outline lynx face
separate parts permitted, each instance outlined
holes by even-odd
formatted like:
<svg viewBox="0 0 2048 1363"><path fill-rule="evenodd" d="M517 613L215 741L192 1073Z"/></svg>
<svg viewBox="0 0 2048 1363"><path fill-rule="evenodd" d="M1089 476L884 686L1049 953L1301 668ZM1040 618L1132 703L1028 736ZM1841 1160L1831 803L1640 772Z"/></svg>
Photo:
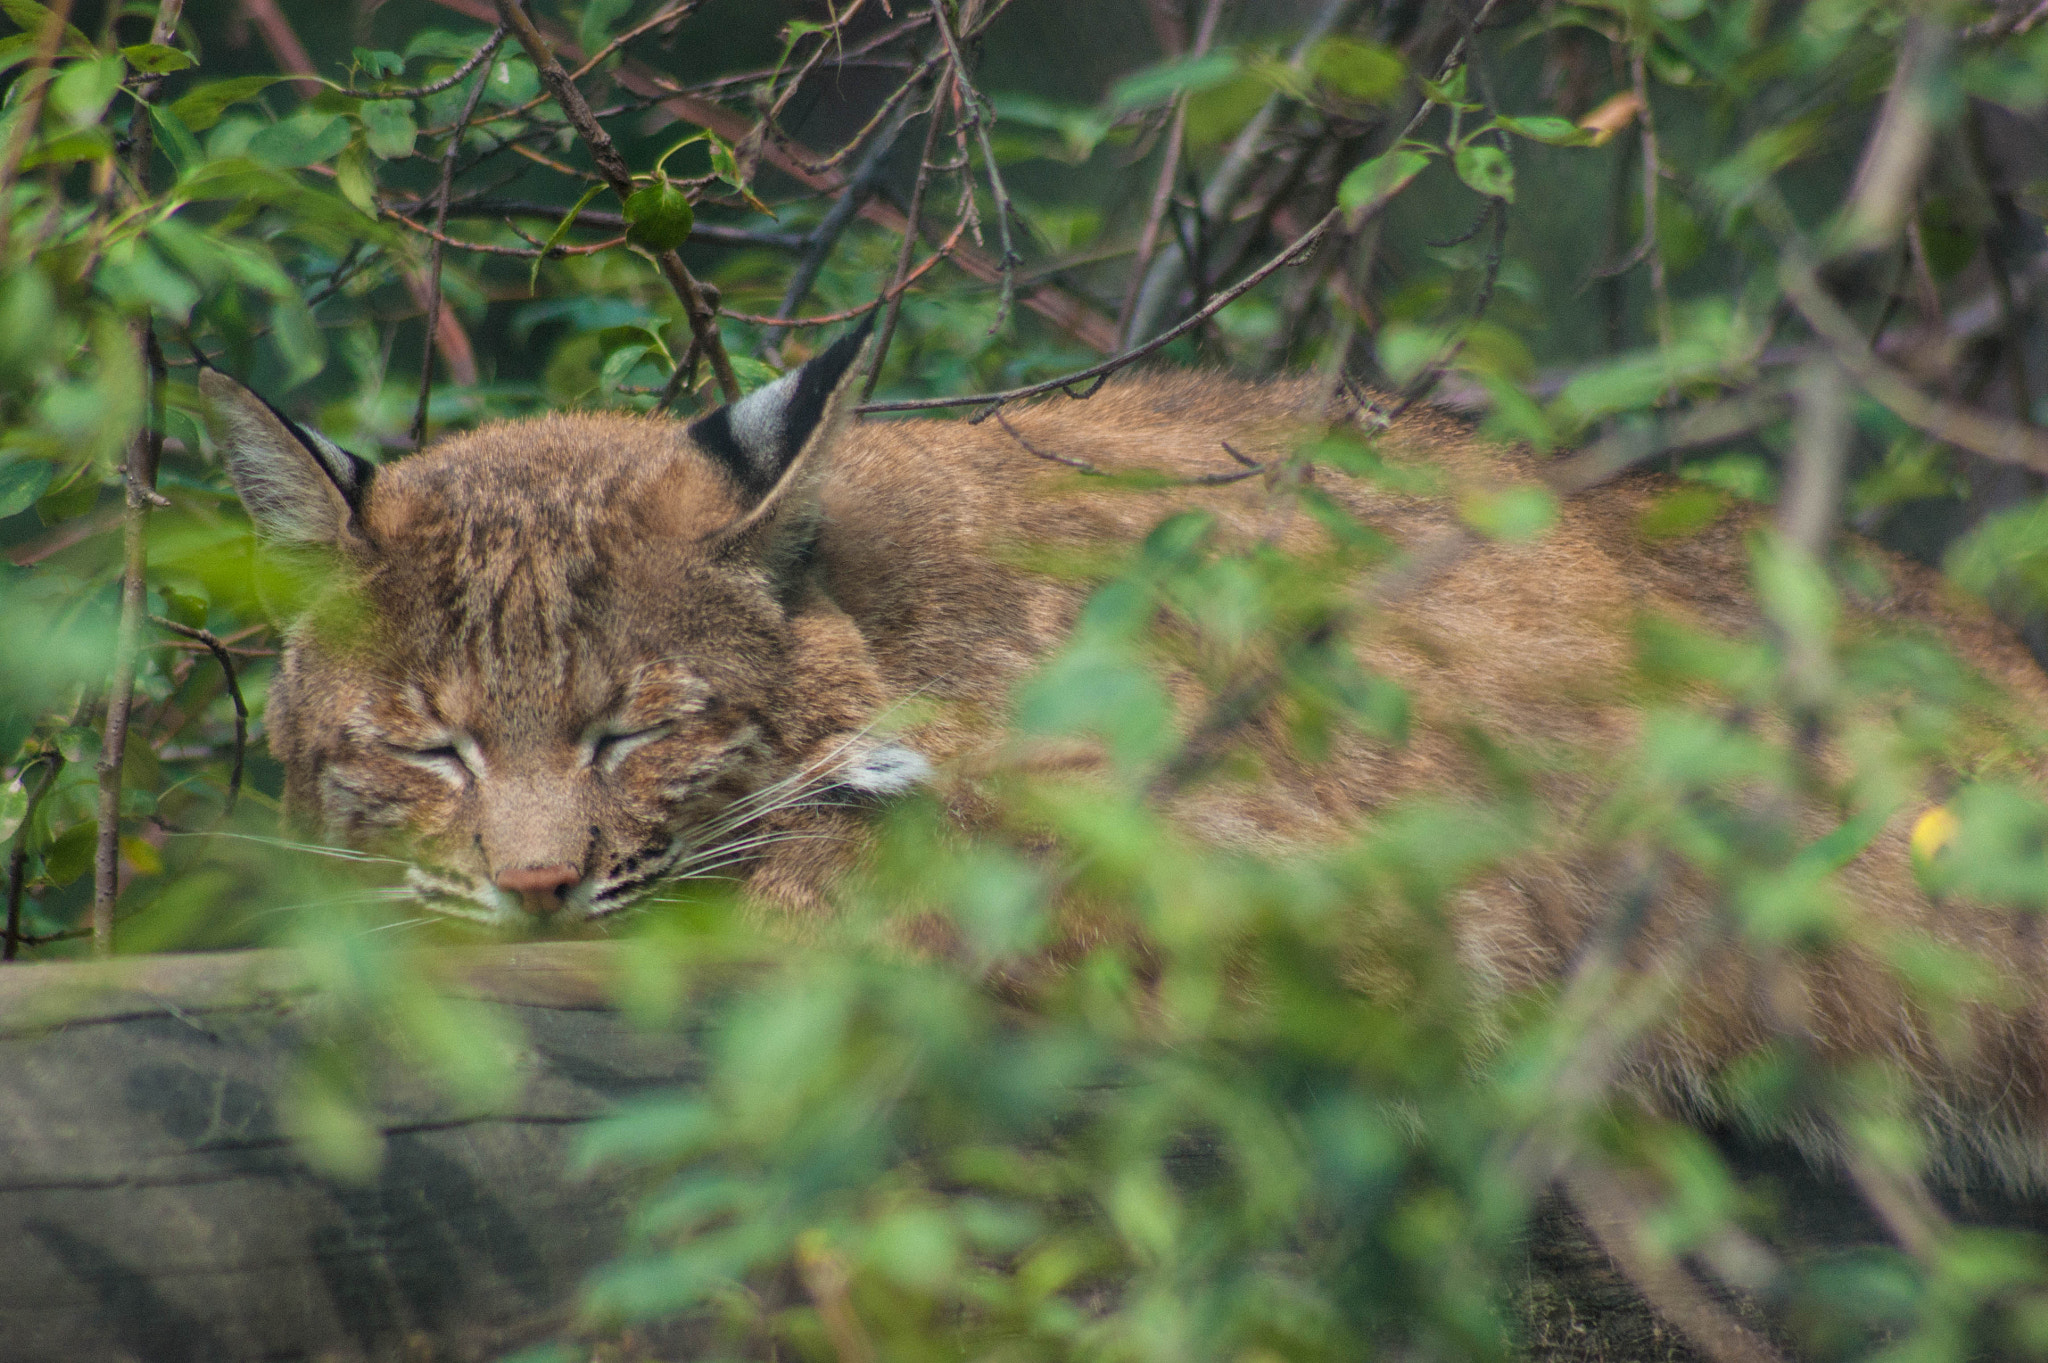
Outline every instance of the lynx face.
<svg viewBox="0 0 2048 1363"><path fill-rule="evenodd" d="M338 568L332 592L292 630L267 711L272 749L287 770L289 804L336 840L409 858L408 887L432 909L485 922L587 920L618 912L666 877L725 870L786 842L844 843L860 800L901 791L925 774L921 757L867 732L885 697L858 631L808 583L805 554L816 527L819 450L832 437L838 387L865 338L853 334L796 373L692 425L601 415L560 415L486 427L379 470L291 424L241 387L210 371L202 379L230 471L261 531L274 541L331 548Z"/></svg>

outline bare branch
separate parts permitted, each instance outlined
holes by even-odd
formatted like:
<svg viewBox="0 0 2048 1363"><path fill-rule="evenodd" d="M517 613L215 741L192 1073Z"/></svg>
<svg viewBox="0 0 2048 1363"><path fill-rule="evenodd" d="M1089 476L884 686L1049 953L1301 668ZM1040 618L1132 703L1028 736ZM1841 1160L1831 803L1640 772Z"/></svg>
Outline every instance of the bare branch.
<svg viewBox="0 0 2048 1363"><path fill-rule="evenodd" d="M513 0L495 0L500 18L512 29L540 73L540 77L566 113L594 159L601 174L622 203L633 194L632 173L609 136L595 118L576 85L532 22ZM718 331L716 315L707 304L700 287L675 250L656 253L655 261L683 305L696 341L709 360L727 402L740 398L741 388Z"/></svg>
<svg viewBox="0 0 2048 1363"><path fill-rule="evenodd" d="M1728 1315L1682 1269L1648 1245L1642 1227L1648 1211L1608 1173L1582 1164L1571 1167L1559 1181L1592 1237L1656 1311L1678 1329L1714 1363L1781 1363L1779 1354L1765 1338Z"/></svg>
<svg viewBox="0 0 2048 1363"><path fill-rule="evenodd" d="M219 819L224 822L231 814L238 800L244 772L249 714L229 649L223 641L207 630L192 627L155 615L149 615L151 623L202 644L210 651L221 668L236 717L231 770L224 804Z"/></svg>
<svg viewBox="0 0 2048 1363"><path fill-rule="evenodd" d="M66 763L61 753L52 747L29 761L43 763L42 770L34 787L28 791L22 820L13 837L9 855L4 932L0 932L0 959L15 960L24 941L21 929L21 917L25 887L28 842L38 808L53 786Z"/></svg>
<svg viewBox="0 0 2048 1363"><path fill-rule="evenodd" d="M1180 170L1187 119L1187 98L1185 91L1176 97L1161 157L1160 171L1144 224L1141 229L1126 294L1118 319L1119 344L1126 347L1133 343L1132 322L1144 282L1159 241L1160 230L1171 203L1173 187ZM1190 56L1198 59L1209 51L1224 0L1207 0ZM1169 9L1157 1L1147 6L1161 40L1185 43L1185 32ZM1170 55L1181 55L1179 44L1169 48Z"/></svg>
<svg viewBox="0 0 2048 1363"><path fill-rule="evenodd" d="M1933 438L1999 462L2017 465L2048 475L2048 436L2033 428L1995 418L1926 395L1872 352L1855 324L1824 291L1810 262L1795 248L1788 248L1781 257L1779 280L1793 306L1833 352L1836 360L1871 396L1905 422Z"/></svg>
<svg viewBox="0 0 2048 1363"><path fill-rule="evenodd" d="M977 405L985 409L970 420L978 420L1011 402L1059 390L1071 397L1090 397L1109 375L1158 350L1197 327L1283 267L1298 262L1314 249L1340 217L1342 210L1333 209L1237 285L1214 296L1206 306L1150 341L1122 352L1101 363L1051 380L1004 391L949 398L929 398L865 404L855 410L862 413L942 409ZM1070 391L1080 383L1092 384L1084 393ZM1383 203L1370 212L1382 211Z"/></svg>
<svg viewBox="0 0 2048 1363"><path fill-rule="evenodd" d="M504 24L500 23L480 49L445 78L425 85L398 90L350 91L380 100L419 99L450 89L459 84L472 72L490 59L508 32ZM458 120L458 128L468 121L466 117Z"/></svg>
<svg viewBox="0 0 2048 1363"><path fill-rule="evenodd" d="M433 382L433 361L441 321L442 305L441 279L444 236L456 162L465 130L473 116L489 80L488 73L479 77L466 98L444 147L438 185L434 198L434 218L427 271L425 313L422 349L420 391L410 435L411 444L417 449L424 441ZM501 22L479 57L486 62L507 30Z"/></svg>
<svg viewBox="0 0 2048 1363"><path fill-rule="evenodd" d="M36 129L39 125L55 59L61 46L74 0L52 0L29 69L15 81L15 89L23 91L4 151L0 151L0 203L11 202L11 190ZM5 259L11 227L12 213L0 213L0 261Z"/></svg>
<svg viewBox="0 0 2048 1363"><path fill-rule="evenodd" d="M888 302L874 346L873 360L863 382L861 401L866 402L871 398L886 360L900 312L900 300L910 277L910 265L918 238L923 202L932 173L932 159L940 124L938 103L935 99L927 113L928 123L917 174L906 213L900 249Z"/></svg>

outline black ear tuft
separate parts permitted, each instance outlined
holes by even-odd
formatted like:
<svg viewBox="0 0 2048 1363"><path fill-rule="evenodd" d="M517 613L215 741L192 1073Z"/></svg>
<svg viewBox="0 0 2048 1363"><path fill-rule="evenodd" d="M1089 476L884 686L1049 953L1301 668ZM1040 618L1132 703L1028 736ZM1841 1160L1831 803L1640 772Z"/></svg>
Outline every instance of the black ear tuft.
<svg viewBox="0 0 2048 1363"><path fill-rule="evenodd" d="M730 474L750 500L758 500L774 488L825 419L833 397L862 350L875 322L872 311L859 325L800 367L735 403L722 407L688 427L691 437Z"/></svg>
<svg viewBox="0 0 2048 1363"><path fill-rule="evenodd" d="M354 532L375 466L295 422L247 388L209 366L199 374L199 385L206 400L208 420L239 495L262 531L271 539L294 543L337 543Z"/></svg>

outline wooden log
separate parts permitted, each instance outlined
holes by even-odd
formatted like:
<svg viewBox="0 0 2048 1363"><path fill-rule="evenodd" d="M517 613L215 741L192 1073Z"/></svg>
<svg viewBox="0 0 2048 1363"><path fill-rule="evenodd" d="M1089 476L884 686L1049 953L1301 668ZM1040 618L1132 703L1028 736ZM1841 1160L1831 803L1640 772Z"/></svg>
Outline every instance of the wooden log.
<svg viewBox="0 0 2048 1363"><path fill-rule="evenodd" d="M333 1177L309 1166L280 1128L280 1096L308 1036L313 992L290 953L255 952L0 969L0 1358L13 1363L236 1363L240 1360L490 1359L567 1329L578 1281L614 1253L632 1190L616 1177L572 1178L566 1163L579 1129L629 1095L691 1079L697 1068L682 1037L637 1031L604 1005L610 944L550 943L450 953L454 989L508 1011L527 1039L528 1083L502 1111L465 1112L421 1082L399 1082L373 1115L386 1140L381 1168L364 1183Z"/></svg>

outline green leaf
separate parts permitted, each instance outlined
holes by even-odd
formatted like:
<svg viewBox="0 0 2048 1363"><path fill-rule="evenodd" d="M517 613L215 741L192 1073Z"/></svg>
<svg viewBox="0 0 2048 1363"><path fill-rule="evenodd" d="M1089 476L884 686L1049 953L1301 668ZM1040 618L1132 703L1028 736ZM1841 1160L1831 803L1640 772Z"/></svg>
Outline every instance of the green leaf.
<svg viewBox="0 0 2048 1363"><path fill-rule="evenodd" d="M16 456L0 467L0 519L16 515L30 507L46 490L53 474L53 466L46 460Z"/></svg>
<svg viewBox="0 0 2048 1363"><path fill-rule="evenodd" d="M214 126L229 106L252 98L272 85L291 78L277 74L239 77L213 82L197 87L172 103L170 108L184 126L195 133L206 131Z"/></svg>
<svg viewBox="0 0 2048 1363"><path fill-rule="evenodd" d="M595 53L606 44L617 21L633 8L635 0L587 0L578 29L578 42L586 53Z"/></svg>
<svg viewBox="0 0 2048 1363"><path fill-rule="evenodd" d="M352 52L353 61L372 79L377 80L398 76L402 73L407 59L395 51L357 47Z"/></svg>
<svg viewBox="0 0 2048 1363"><path fill-rule="evenodd" d="M111 156L114 150L112 135L104 125L93 124L65 134L36 146L25 155L20 164L22 171L45 165L59 165L101 160Z"/></svg>
<svg viewBox="0 0 2048 1363"><path fill-rule="evenodd" d="M169 107L150 104L147 108L155 132L157 144L171 161L178 175L182 177L205 160L205 153L190 130Z"/></svg>
<svg viewBox="0 0 2048 1363"><path fill-rule="evenodd" d="M663 179L638 189L627 198L624 204L628 239L632 244L656 253L677 249L687 240L694 224L694 212L685 191Z"/></svg>
<svg viewBox="0 0 2048 1363"><path fill-rule="evenodd" d="M0 39L0 73L35 57L39 47L35 33L18 33Z"/></svg>
<svg viewBox="0 0 2048 1363"><path fill-rule="evenodd" d="M10 839L27 815L28 805L27 792L18 776L0 787L0 840Z"/></svg>
<svg viewBox="0 0 2048 1363"><path fill-rule="evenodd" d="M1552 116L1516 116L1502 115L1495 118L1489 126L1503 129L1525 138L1549 145L1572 146L1591 144L1595 135L1591 131L1579 128L1569 120Z"/></svg>
<svg viewBox="0 0 2048 1363"><path fill-rule="evenodd" d="M1459 504L1460 517L1471 527L1490 538L1510 542L1521 542L1539 537L1556 522L1559 510L1557 498L1549 489L1538 486L1519 486L1468 494Z"/></svg>
<svg viewBox="0 0 2048 1363"><path fill-rule="evenodd" d="M532 63L522 58L501 58L493 61L484 96L489 103L502 107L514 107L523 104L539 92L539 77Z"/></svg>
<svg viewBox="0 0 2048 1363"><path fill-rule="evenodd" d="M1406 74L1405 64L1396 53L1380 45L1343 37L1333 37L1319 43L1309 58L1308 69L1321 84L1339 96L1365 103L1380 103L1399 91Z"/></svg>
<svg viewBox="0 0 2048 1363"><path fill-rule="evenodd" d="M1425 169L1434 157L1434 150L1415 144L1402 144L1353 168L1339 186L1338 203L1355 218L1389 200Z"/></svg>
<svg viewBox="0 0 2048 1363"><path fill-rule="evenodd" d="M1440 82L1424 79L1420 81L1428 98L1432 102L1468 109L1480 107L1467 102L1467 87L1468 67L1461 64L1451 76Z"/></svg>
<svg viewBox="0 0 2048 1363"><path fill-rule="evenodd" d="M93 123L101 117L126 74L125 63L117 56L102 56L69 64L62 69L50 86L47 98L48 106L74 128Z"/></svg>
<svg viewBox="0 0 2048 1363"><path fill-rule="evenodd" d="M367 152L362 144L353 141L336 159L336 187L348 202L369 217L374 218L378 215L375 193L375 178L370 168Z"/></svg>
<svg viewBox="0 0 2048 1363"><path fill-rule="evenodd" d="M654 353L653 347L645 344L630 344L614 349L607 357L600 371L599 378L600 387L617 390L640 363Z"/></svg>
<svg viewBox="0 0 2048 1363"><path fill-rule="evenodd" d="M1649 539L1675 538L1692 534L1714 523L1726 509L1731 499L1721 489L1694 485L1677 489L1662 495L1637 517L1638 533Z"/></svg>
<svg viewBox="0 0 2048 1363"><path fill-rule="evenodd" d="M192 67L197 63L191 55L177 48L157 43L144 43L121 48L121 53L130 67L138 72L149 75L161 75Z"/></svg>
<svg viewBox="0 0 2048 1363"><path fill-rule="evenodd" d="M711 168L715 176L738 191L756 211L774 218L774 212L756 196L748 184L733 147L714 134L707 134Z"/></svg>
<svg viewBox="0 0 2048 1363"><path fill-rule="evenodd" d="M1469 143L1456 151L1454 163L1458 175L1470 188L1487 197L1513 202L1514 196L1513 168L1505 153L1493 145Z"/></svg>
<svg viewBox="0 0 2048 1363"><path fill-rule="evenodd" d="M387 160L403 159L413 154L417 133L417 127L412 116L413 103L409 100L377 100L364 103L359 110L369 150L380 158Z"/></svg>
<svg viewBox="0 0 2048 1363"><path fill-rule="evenodd" d="M92 867L96 846L98 825L95 820L85 820L68 828L58 835L43 854L43 878L51 885L61 887L72 883Z"/></svg>
<svg viewBox="0 0 2048 1363"><path fill-rule="evenodd" d="M326 361L325 339L302 296L295 290L277 296L272 307L273 330L279 348L290 367L286 387L296 386L319 373Z"/></svg>
<svg viewBox="0 0 2048 1363"><path fill-rule="evenodd" d="M1143 108L1161 105L1184 93L1192 93L1221 86L1236 77L1240 68L1239 58L1232 52L1212 52L1199 57L1176 58L1138 72L1119 81L1113 86L1106 102L1107 111L1113 117Z"/></svg>
<svg viewBox="0 0 2048 1363"><path fill-rule="evenodd" d="M1397 321L1386 323L1376 340L1376 355L1383 372L1395 385L1405 385L1446 354L1452 342L1451 334L1442 328L1421 326L1412 323Z"/></svg>
<svg viewBox="0 0 2048 1363"><path fill-rule="evenodd" d="M1110 130L1110 121L1094 109L1059 105L1031 95L1000 93L992 96L998 119L1002 122L1058 133L1065 145L1065 159L1074 164L1086 161Z"/></svg>
<svg viewBox="0 0 2048 1363"><path fill-rule="evenodd" d="M52 11L34 0L0 0L0 9L35 42L39 43ZM66 56L92 55L95 49L90 39L75 25L66 22L61 51Z"/></svg>
<svg viewBox="0 0 2048 1363"><path fill-rule="evenodd" d="M1823 641L1831 640L1841 612L1836 591L1823 566L1804 551L1778 537L1768 535L1757 539L1752 567L1758 598L1767 617L1792 638Z"/></svg>
<svg viewBox="0 0 2048 1363"><path fill-rule="evenodd" d="M338 114L302 110L292 116L259 131L251 138L248 148L250 155L281 168L301 168L324 161L338 153L348 144L352 131L348 121Z"/></svg>
<svg viewBox="0 0 2048 1363"><path fill-rule="evenodd" d="M595 197L607 188L604 184L598 183L590 186L560 220L545 241L541 253L534 258L529 277L529 294L536 289L539 270L549 251L558 245L572 228L579 214Z"/></svg>

